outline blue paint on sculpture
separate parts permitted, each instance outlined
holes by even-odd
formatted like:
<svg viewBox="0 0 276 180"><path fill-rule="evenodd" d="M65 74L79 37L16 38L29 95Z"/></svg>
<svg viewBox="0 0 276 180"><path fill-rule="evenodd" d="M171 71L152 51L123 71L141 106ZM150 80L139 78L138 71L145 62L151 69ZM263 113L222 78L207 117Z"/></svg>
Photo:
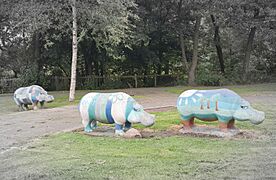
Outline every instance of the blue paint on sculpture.
<svg viewBox="0 0 276 180"><path fill-rule="evenodd" d="M19 107L19 111L24 110L28 110L28 105L32 105L34 110L38 109L37 105L39 102L42 108L45 102L51 102L55 99L54 98L52 95L48 95L48 93L41 87L37 85L31 85L33 86L26 87L22 87L18 89L14 92L14 97L13 97L15 102L18 106Z"/></svg>
<svg viewBox="0 0 276 180"><path fill-rule="evenodd" d="M254 109L250 106L249 102L241 98L239 95L232 91L227 89L217 89L213 90L189 90L182 93L179 97L177 103L177 108L180 114L182 119L185 126L190 126L194 125L194 117L204 121L211 121L218 120L221 128L234 128L234 121L249 121L254 124L258 124L262 123L265 118L264 112L258 111Z"/></svg>
<svg viewBox="0 0 276 180"><path fill-rule="evenodd" d="M79 109L82 120L82 123L86 132L92 132L96 127L97 121L102 123L111 124L115 123L115 133L123 136L124 130L131 128L131 123L140 123L146 126L150 126L154 124L155 116L148 113L144 111L142 106L138 104L135 100L126 93L119 92L117 93L89 93L84 96L81 100L79 105Z"/></svg>

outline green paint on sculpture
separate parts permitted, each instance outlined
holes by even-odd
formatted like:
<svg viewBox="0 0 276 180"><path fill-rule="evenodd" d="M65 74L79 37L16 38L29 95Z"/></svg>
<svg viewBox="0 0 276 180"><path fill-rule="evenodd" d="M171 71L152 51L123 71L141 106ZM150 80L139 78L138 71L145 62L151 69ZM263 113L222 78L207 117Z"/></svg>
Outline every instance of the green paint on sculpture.
<svg viewBox="0 0 276 180"><path fill-rule="evenodd" d="M260 124L265 118L264 112L258 111L251 107L249 103L245 100L240 97L239 95L232 91L227 89L217 89L215 90L189 90L182 93L179 97L177 103L177 108L180 114L183 121L190 121L196 118L207 121L217 120L222 123L228 124L231 120L244 121L249 121L254 124Z"/></svg>
<svg viewBox="0 0 276 180"><path fill-rule="evenodd" d="M94 97L93 98L88 107L89 120L90 119L91 120L96 118L95 113L95 108L94 108L96 104L98 98L100 94L98 94Z"/></svg>
<svg viewBox="0 0 276 180"><path fill-rule="evenodd" d="M135 100L126 93L119 92L117 93L89 93L84 96L80 101L79 110L82 118L82 122L84 126L84 130L87 132L91 132L96 126L97 122L112 124L115 123L115 133L120 135L124 133L123 128L128 129L130 128L132 123L140 123L146 126L150 126L154 124L155 116L148 113L144 111L142 106L138 104Z"/></svg>

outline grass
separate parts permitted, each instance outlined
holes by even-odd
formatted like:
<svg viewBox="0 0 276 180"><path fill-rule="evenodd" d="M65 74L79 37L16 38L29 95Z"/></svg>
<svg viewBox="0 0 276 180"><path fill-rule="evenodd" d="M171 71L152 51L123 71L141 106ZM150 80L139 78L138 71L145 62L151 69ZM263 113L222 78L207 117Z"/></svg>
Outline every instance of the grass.
<svg viewBox="0 0 276 180"><path fill-rule="evenodd" d="M49 136L31 144L27 149L11 156L3 162L4 169L2 176L16 177L20 179L32 178L37 179L188 179L193 179L197 178L204 179L212 179L221 171L221 167L232 165L233 167L239 161L239 157L246 155L251 147L262 144L262 141L249 141L245 139L232 140L213 138L200 138L188 136L182 136L166 137L162 138L158 137L147 139L130 139L106 137L94 137L83 135L77 133L69 132ZM157 123L150 128L156 130L165 130L174 125L178 125L180 121L176 110L164 112L157 112ZM252 129L253 125L244 122L237 125L243 128ZM139 125L135 125L136 128L144 128ZM205 123L200 120L195 123ZM216 126L216 122L211 124Z"/></svg>
<svg viewBox="0 0 276 180"><path fill-rule="evenodd" d="M201 90L206 89L211 89L226 88L230 89L241 95L250 94L261 93L265 93L273 91L275 92L276 90L276 83L268 83L264 84L260 84L248 85L230 86L196 86L198 87L182 86L170 87L166 89L166 91L171 93L180 94L186 90L193 89L197 89Z"/></svg>
<svg viewBox="0 0 276 180"><path fill-rule="evenodd" d="M137 139L131 140L119 138L101 137L93 137L72 133L62 133L42 140L24 151L22 151L14 157L10 157L13 159L14 167L17 167L17 172L23 172L16 175L20 178L33 177L42 177L46 179L176 179L190 177L201 176L216 172L219 168L221 163L227 163L232 156L238 156L244 154L249 144L244 140L235 141L206 138L184 137L173 137L145 139ZM7 170L12 167L6 166ZM28 169L27 173L24 171Z"/></svg>
<svg viewBox="0 0 276 180"><path fill-rule="evenodd" d="M53 95L55 99L52 103L48 103L47 106L47 107L52 108L64 106L69 105L74 105L79 103L81 98L86 94L92 91L86 90L77 90L75 94L75 100L74 102L70 102L68 101L69 97L69 92L67 91L55 91L49 92L47 93Z"/></svg>

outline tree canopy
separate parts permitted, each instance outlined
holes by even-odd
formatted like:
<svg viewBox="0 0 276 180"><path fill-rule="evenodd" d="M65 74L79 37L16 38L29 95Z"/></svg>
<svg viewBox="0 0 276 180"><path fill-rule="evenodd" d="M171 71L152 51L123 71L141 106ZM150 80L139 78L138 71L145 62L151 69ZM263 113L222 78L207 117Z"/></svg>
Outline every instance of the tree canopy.
<svg viewBox="0 0 276 180"><path fill-rule="evenodd" d="M212 0L76 0L77 18L77 36L78 48L76 73L78 77L97 75L102 76L152 75L178 75L183 83L194 85L198 84L205 85L220 85L234 83L247 83L268 80L275 76L276 72L276 3L272 0L228 0L222 1ZM47 87L49 76L70 77L72 56L72 27L73 20L72 15L71 0L0 0L0 77L10 76L20 78L22 85L36 83Z"/></svg>

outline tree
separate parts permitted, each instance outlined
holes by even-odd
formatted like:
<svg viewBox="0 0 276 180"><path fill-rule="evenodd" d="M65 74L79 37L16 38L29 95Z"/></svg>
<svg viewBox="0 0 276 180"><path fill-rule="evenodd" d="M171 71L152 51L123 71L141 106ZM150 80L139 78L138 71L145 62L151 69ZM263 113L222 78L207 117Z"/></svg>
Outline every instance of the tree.
<svg viewBox="0 0 276 180"><path fill-rule="evenodd" d="M271 0L251 0L247 1L233 0L218 1L196 0L166 0L107 0L102 1L94 0L75 0L77 29L78 34L73 38L72 0L28 0L14 1L2 0L0 11L0 68L14 71L15 76L23 80L26 85L36 83L51 88L52 76L86 76L131 75L139 73L143 75L166 74L177 74L190 84L219 85L226 82L239 82L240 77L250 73L250 81L254 77L259 78L271 76L275 70L275 13L275 3ZM77 83L85 86L85 88L90 88L91 81ZM73 47L77 48L77 54L73 56L75 51ZM201 16L201 22L196 21ZM145 85L148 79L144 78Z"/></svg>
<svg viewBox="0 0 276 180"><path fill-rule="evenodd" d="M69 94L69 101L74 101L75 97L76 78L77 60L77 53L78 47L77 36L77 15L76 4L76 0L72 0L71 5L72 11L73 25L72 32L73 36L72 45L72 58L71 75L70 91Z"/></svg>
<svg viewBox="0 0 276 180"><path fill-rule="evenodd" d="M214 27L214 43L216 47L217 54L220 66L221 71L224 75L225 71L225 68L223 54L221 44L219 30L219 26L216 21L215 17L212 13L210 16Z"/></svg>
<svg viewBox="0 0 276 180"><path fill-rule="evenodd" d="M195 73L198 61L198 52L199 36L199 31L201 20L201 16L197 16L195 22L195 27L193 41L193 55L192 62L188 77L188 84L192 86L196 85L195 84Z"/></svg>

